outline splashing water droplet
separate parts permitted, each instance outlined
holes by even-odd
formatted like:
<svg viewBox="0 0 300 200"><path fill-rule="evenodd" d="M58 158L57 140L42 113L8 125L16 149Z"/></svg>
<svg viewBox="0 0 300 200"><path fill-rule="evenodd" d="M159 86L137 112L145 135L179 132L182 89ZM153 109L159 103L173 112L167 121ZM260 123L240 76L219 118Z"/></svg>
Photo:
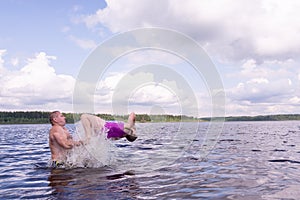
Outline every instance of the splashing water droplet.
<svg viewBox="0 0 300 200"><path fill-rule="evenodd" d="M67 157L67 163L71 165L73 168L80 167L96 168L105 166L110 165L114 162L115 158L115 153L114 152L116 148L112 143L106 136L107 134L105 130L99 132L94 132L88 141L84 145L76 146L70 151ZM76 133L74 137L75 140L80 140L85 141L85 134L81 123L79 122L75 124L76 126Z"/></svg>

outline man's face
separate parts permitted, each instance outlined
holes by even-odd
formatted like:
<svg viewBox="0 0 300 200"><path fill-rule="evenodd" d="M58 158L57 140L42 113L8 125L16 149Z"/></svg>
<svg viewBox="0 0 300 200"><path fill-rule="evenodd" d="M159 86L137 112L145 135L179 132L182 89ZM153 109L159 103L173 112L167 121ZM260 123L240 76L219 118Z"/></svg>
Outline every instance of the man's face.
<svg viewBox="0 0 300 200"><path fill-rule="evenodd" d="M64 126L66 123L65 116L61 113L59 112L55 118L54 119L56 123L62 126Z"/></svg>

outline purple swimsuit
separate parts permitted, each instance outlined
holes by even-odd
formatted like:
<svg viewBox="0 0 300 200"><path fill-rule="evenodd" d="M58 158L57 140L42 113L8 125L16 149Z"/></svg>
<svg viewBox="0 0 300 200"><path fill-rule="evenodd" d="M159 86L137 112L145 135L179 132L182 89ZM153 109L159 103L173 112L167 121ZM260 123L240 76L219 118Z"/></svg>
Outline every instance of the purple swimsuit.
<svg viewBox="0 0 300 200"><path fill-rule="evenodd" d="M123 131L124 129L124 124L123 122L113 121L106 121L105 125L104 125L107 130L108 128L107 136L108 140L110 138L120 138L125 136L127 134Z"/></svg>

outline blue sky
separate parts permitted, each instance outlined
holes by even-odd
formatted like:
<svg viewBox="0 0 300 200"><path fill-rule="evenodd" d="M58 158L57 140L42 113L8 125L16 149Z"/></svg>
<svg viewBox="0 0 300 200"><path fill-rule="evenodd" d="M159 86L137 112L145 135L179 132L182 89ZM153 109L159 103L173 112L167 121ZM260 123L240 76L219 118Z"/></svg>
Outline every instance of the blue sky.
<svg viewBox="0 0 300 200"><path fill-rule="evenodd" d="M226 97L225 107L226 115L253 115L299 113L300 93L300 72L299 63L300 43L299 34L300 30L299 15L300 3L295 0L282 1L278 0L241 1L225 0L189 0L184 2L177 0L168 0L155 3L149 0L124 0L90 1L66 0L62 1L12 0L2 0L0 4L0 85L0 110L61 110L67 112L73 112L72 102L74 87L83 64L92 52L104 42L112 39L125 32L141 28L157 27L175 31L189 37L202 47L215 65L223 84ZM119 100L115 92L126 87L120 85L128 77L137 80L145 80L136 87L131 89L129 99L125 99L128 111L134 110L138 113L164 113L209 116L212 111L211 95L204 77L195 76L195 72L191 66L179 57L163 51L139 50L118 59L107 68L105 74L99 75L97 86L93 96L96 112L117 112L114 107ZM159 72L159 65L167 67L181 76L187 89L193 92L188 95L179 89L180 83L166 77L159 82L155 82L153 75L137 70L146 65L156 65L157 76ZM195 97L197 102L190 102L191 97Z"/></svg>
<svg viewBox="0 0 300 200"><path fill-rule="evenodd" d="M73 40L78 37L87 40L93 40L95 45L101 42L102 38L87 29L84 24L76 24L76 19L81 15L93 13L107 5L104 1L96 1L81 6L80 1L72 1L68 0L64 1L46 1L42 2L35 0L30 0L26 1L22 0L6 0L0 2L1 8L1 33L0 37L1 47L8 50L7 56L14 58L25 58L32 57L35 53L44 52L50 55L54 55L58 58L53 64L58 73L63 73L76 75L76 71L91 49L83 49L78 47Z"/></svg>

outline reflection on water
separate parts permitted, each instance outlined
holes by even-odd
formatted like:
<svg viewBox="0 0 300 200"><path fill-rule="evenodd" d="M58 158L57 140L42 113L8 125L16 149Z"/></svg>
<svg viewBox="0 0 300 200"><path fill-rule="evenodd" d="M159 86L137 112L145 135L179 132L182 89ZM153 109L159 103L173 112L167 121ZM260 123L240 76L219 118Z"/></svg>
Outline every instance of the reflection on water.
<svg viewBox="0 0 300 200"><path fill-rule="evenodd" d="M83 168L78 168L76 169L51 169L51 172L48 178L49 184L53 190L52 191L52 196L59 198L78 199L105 199L120 198L126 196L132 198L136 197L138 190L138 185L134 178L134 172L115 173L110 174L112 170L108 168L101 168L97 169L93 168L87 170ZM123 184L118 184L114 185L114 181L120 182Z"/></svg>
<svg viewBox="0 0 300 200"><path fill-rule="evenodd" d="M112 153L115 159L108 165L97 168L53 169L46 167L50 156L48 144L48 135L49 125L0 125L0 199L18 199L22 198L33 199L165 199L294 199L298 199L300 192L300 122L294 121L286 122L231 122L226 123L216 146L206 159L202 160L195 154L200 150L207 124L200 122L197 137L183 137L192 132L197 124L193 123L177 124L138 124L139 138L134 143L130 143L125 140L115 141ZM184 138L189 138L192 143L185 144ZM176 131L180 125L180 137ZM73 126L69 125L70 130L74 130Z"/></svg>

